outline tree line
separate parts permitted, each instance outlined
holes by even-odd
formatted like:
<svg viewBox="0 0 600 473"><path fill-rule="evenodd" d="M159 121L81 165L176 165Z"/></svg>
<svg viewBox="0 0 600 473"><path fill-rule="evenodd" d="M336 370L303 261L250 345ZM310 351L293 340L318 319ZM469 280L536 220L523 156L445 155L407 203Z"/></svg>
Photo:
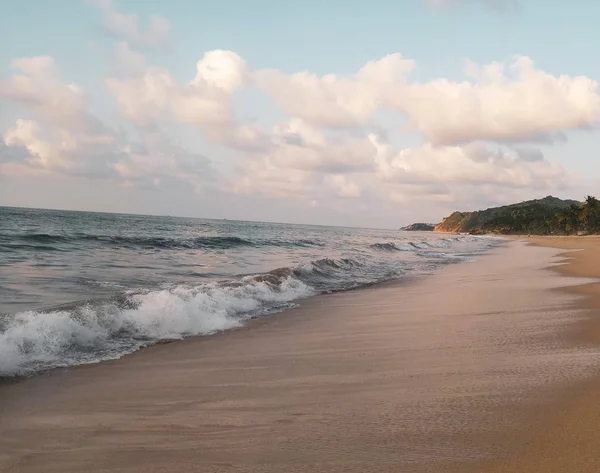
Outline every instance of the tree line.
<svg viewBox="0 0 600 473"><path fill-rule="evenodd" d="M546 205L538 201L523 206L512 206L496 209L492 216L473 233L534 234L554 234L563 235L586 234L600 234L600 201L592 196L587 196L583 203L574 203L564 208L559 208Z"/></svg>

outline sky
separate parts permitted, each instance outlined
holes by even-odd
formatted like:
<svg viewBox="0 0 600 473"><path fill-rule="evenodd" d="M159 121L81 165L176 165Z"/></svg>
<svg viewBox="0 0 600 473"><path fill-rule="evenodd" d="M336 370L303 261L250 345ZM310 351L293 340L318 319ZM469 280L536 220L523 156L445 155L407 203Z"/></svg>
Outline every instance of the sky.
<svg viewBox="0 0 600 473"><path fill-rule="evenodd" d="M220 1L142 0L0 0L0 63L0 205L45 208L391 228L417 221L436 222L456 209L466 211L551 195L582 200L587 194L600 195L598 60L600 2L589 0L344 0L291 2L279 0L224 0Z"/></svg>

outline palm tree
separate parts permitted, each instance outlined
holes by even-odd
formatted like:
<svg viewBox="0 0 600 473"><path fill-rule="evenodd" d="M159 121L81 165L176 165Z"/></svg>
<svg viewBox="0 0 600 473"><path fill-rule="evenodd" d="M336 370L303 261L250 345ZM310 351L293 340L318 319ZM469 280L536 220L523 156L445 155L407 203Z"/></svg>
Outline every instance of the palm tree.
<svg viewBox="0 0 600 473"><path fill-rule="evenodd" d="M567 234L576 233L580 227L581 217L581 206L573 204L565 210L565 231Z"/></svg>
<svg viewBox="0 0 600 473"><path fill-rule="evenodd" d="M589 233L594 233L600 230L600 201L593 196L587 195L585 201L583 215L583 222L586 228Z"/></svg>

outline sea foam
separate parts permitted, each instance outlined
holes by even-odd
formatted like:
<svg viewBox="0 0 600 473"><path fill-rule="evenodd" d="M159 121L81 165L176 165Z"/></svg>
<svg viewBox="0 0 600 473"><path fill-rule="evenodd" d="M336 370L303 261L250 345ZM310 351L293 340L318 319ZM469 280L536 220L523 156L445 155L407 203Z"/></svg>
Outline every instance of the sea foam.
<svg viewBox="0 0 600 473"><path fill-rule="evenodd" d="M12 376L25 375L48 368L63 367L117 358L156 341L178 339L194 335L205 335L240 326L247 318L288 307L293 300L313 294L313 290L301 281L290 276L276 283L248 277L234 283L226 284L209 283L191 287L180 286L137 294L129 294L117 300L94 301L59 310L39 311L28 311L5 316L0 334L0 376Z"/></svg>
<svg viewBox="0 0 600 473"><path fill-rule="evenodd" d="M237 245L236 258L241 247L269 243L297 255L310 254L313 258L300 257L291 265L258 274L243 276L231 275L224 280L180 283L161 282L133 290L126 282L95 281L97 285L122 292L108 296L47 309L0 315L0 376L21 376L52 368L91 363L118 358L151 344L166 340L175 340L196 335L206 335L240 326L250 318L291 307L300 299L312 294L346 290L401 277L405 274L424 274L442 265L466 259L465 251L484 250L495 245L497 240L480 237L454 235L440 238L403 238L360 241L349 239L341 249L332 244L331 253L324 251L318 239L298 239L295 233L273 239L244 239L232 237L182 239L175 243L165 238L110 238L111 243L162 245L169 248L184 247L190 243L214 246L214 251L222 252L225 245ZM59 247L67 237L56 237L42 234L24 237ZM305 248L301 253L293 253L298 245ZM77 236L78 242L92 238L88 236ZM255 258L263 253L250 253Z"/></svg>

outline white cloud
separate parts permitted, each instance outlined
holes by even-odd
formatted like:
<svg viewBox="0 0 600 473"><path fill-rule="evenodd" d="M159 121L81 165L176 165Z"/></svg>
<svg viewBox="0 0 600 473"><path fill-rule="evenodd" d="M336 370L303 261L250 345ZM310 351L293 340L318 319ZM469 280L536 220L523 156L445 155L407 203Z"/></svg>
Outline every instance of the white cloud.
<svg viewBox="0 0 600 473"><path fill-rule="evenodd" d="M170 23L167 19L157 15L151 16L146 27L141 26L138 16L133 14L125 14L116 10L113 0L92 0L100 9L102 13L102 25L106 31L108 33L118 40L125 41L136 47L147 48L163 48L168 46L168 36L171 28Z"/></svg>
<svg viewBox="0 0 600 473"><path fill-rule="evenodd" d="M14 126L8 129L4 134L4 144L9 147L18 148L22 148L26 150L29 156L28 162L35 167L47 168L48 167L64 167L65 163L61 156L64 151L71 152L75 147L75 143L69 139L62 140L57 136L54 140L42 139L39 125L36 121L19 119Z"/></svg>
<svg viewBox="0 0 600 473"><path fill-rule="evenodd" d="M233 193L290 198L347 205L348 200L408 202L416 196L441 205L459 199L468 200L467 194L489 199L492 194L524 192L528 189L555 189L569 185L573 177L561 167L545 159L542 151L531 146L534 140L570 129L594 126L600 109L595 82L585 77L554 76L535 68L528 58L518 58L510 64L467 65L468 81L458 82L440 79L418 83L407 77L416 64L396 54L368 63L352 76L297 74L288 76L277 71L253 71L237 53L222 50L208 51L196 64L195 72L188 82L177 81L168 70L151 65L126 42L116 43L114 69L106 82L107 90L113 95L128 131L115 131L89 112L87 96L79 86L61 81L56 63L49 57L17 59L11 64L16 73L0 84L0 97L23 105L34 117L24 118L4 132L0 165L40 172L110 179L123 185L165 188L182 184L198 192L220 178L220 187ZM207 159L186 149L168 136L165 130L180 123L191 124L201 129L209 140L242 153L239 160L221 175L216 175ZM269 127L241 122L234 111L234 94L246 86L257 86L272 98L288 116ZM376 112L383 110L404 114L410 127L425 139L420 146L407 147L392 146L383 133L371 133L379 128ZM396 137L402 136L399 128L386 130Z"/></svg>
<svg viewBox="0 0 600 473"><path fill-rule="evenodd" d="M149 126L157 121L171 119L201 127L208 137L217 142L231 147L247 150L263 149L266 145L266 138L260 128L237 123L233 114L232 104L234 92L248 81L248 71L245 63L235 52L220 50L206 52L202 59L197 62L195 76L187 83L180 84L163 68L145 65L137 53L134 53L136 68L122 67L114 77L106 78L106 86L114 96L124 117L139 127ZM116 60L119 65L122 57L131 55L131 51L119 44L116 51Z"/></svg>
<svg viewBox="0 0 600 473"><path fill-rule="evenodd" d="M555 76L536 68L530 58L520 56L508 64L494 63L480 67L470 62L467 71L472 80L459 82L441 78L420 83L408 81L407 75L415 64L397 54L366 64L354 77L342 78L332 74L320 77L304 72L288 76L276 71L256 71L253 76L257 84L289 115L300 118L317 127L354 127L368 123L376 110L389 109L407 116L410 130L421 133L427 141L437 144L453 144L475 140L507 141L540 139L561 131L594 127L600 116L600 97L597 91L597 82L584 76Z"/></svg>
<svg viewBox="0 0 600 473"><path fill-rule="evenodd" d="M40 56L36 57L31 57L16 59L11 62L11 67L14 69L19 70L29 75L36 76L42 75L43 76L52 76L56 74L56 67L53 58L49 56Z"/></svg>
<svg viewBox="0 0 600 473"><path fill-rule="evenodd" d="M271 133L271 146L269 150L264 152L262 156L268 156L271 162L279 166L323 173L336 173L367 172L373 170L373 159L376 149L368 139L354 138L347 133L326 135L323 131L306 123L302 120L296 118L277 124Z"/></svg>
<svg viewBox="0 0 600 473"><path fill-rule="evenodd" d="M406 114L412 127L422 133L427 140L437 144L451 144L476 140L490 140L494 141L538 139L544 135L559 131L585 128L595 126L600 116L600 97L597 91L597 82L584 76L554 76L535 68L530 58L519 57L509 64L493 64L479 68L470 64L470 74L478 77L475 82L453 82L446 79L438 79L422 83L412 83L388 94L391 107Z"/></svg>
<svg viewBox="0 0 600 473"><path fill-rule="evenodd" d="M218 50L206 52L203 57L196 65L197 73L191 84L200 87L212 86L226 91L230 93L241 86L246 82L248 73L246 64L240 56L232 51Z"/></svg>
<svg viewBox="0 0 600 473"><path fill-rule="evenodd" d="M380 143L376 138L372 137L378 148L378 173L383 181L402 184L411 184L452 183L456 185L467 184L490 184L513 188L536 188L541 189L566 186L571 182L572 177L563 167L543 159L533 160L523 160L516 151L508 149L491 150L478 142L463 146L438 146L428 143L416 148L408 148L395 153L389 145Z"/></svg>
<svg viewBox="0 0 600 473"><path fill-rule="evenodd" d="M308 72L301 72L288 76L276 70L261 70L253 72L253 80L264 92L271 96L284 112L292 116L301 118L316 126L349 127L361 125L367 122L375 111L383 106L381 92L403 83L405 77L414 67L414 61L405 59L399 54L393 54L366 64L354 76L346 77L329 74L320 77Z"/></svg>
<svg viewBox="0 0 600 473"><path fill-rule="evenodd" d="M60 81L57 68L51 57L25 58L13 61L12 66L19 72L0 84L0 95L4 100L22 104L36 119L20 119L3 133L0 164L0 171L23 174L50 174L107 179L122 183L135 183L157 187L161 182L174 180L189 184L196 190L213 177L209 161L200 155L192 153L175 144L156 126L141 130L136 139L114 130L87 111L87 102L83 90L75 84L65 84ZM157 101L156 95L151 94L146 108Z"/></svg>
<svg viewBox="0 0 600 473"><path fill-rule="evenodd" d="M28 170L34 173L52 173L104 178L109 177L113 174L110 169L111 165L121 159L121 153L118 147L118 135L110 133L102 133L103 130L79 129L68 129L63 126L53 126L45 122L40 122L33 120L18 119L12 127L5 131L3 138L5 146L26 151L28 155L27 159L20 161L24 171Z"/></svg>
<svg viewBox="0 0 600 473"><path fill-rule="evenodd" d="M16 59L11 62L11 67L18 72L5 81L0 81L0 99L19 102L31 106L53 120L66 121L72 121L80 112L84 105L85 99L82 89L74 83L67 84L61 83L58 78L58 71L53 58L46 56Z"/></svg>
<svg viewBox="0 0 600 473"><path fill-rule="evenodd" d="M356 197L360 197L361 193L360 187L353 181L344 175L337 175L327 175L325 178L325 182L330 186L336 189L338 196L351 198Z"/></svg>
<svg viewBox="0 0 600 473"><path fill-rule="evenodd" d="M60 81L57 68L52 58L48 57L19 58L11 63L12 68L17 70L17 74L0 83L0 97L7 101L18 103L27 108L35 115L36 119L20 119L3 134L5 146L26 150L30 157L24 162L28 167L42 171L58 171L76 174L97 173L104 175L112 162L118 158L119 152L114 147L119 140L119 136L86 110L86 98L82 89L77 85L72 83L66 84Z"/></svg>
<svg viewBox="0 0 600 473"><path fill-rule="evenodd" d="M111 78L106 79L107 88L113 94L124 117L140 127L153 123L157 119L163 118L169 107L171 99L170 95L174 82L167 70L156 67L152 67L133 77Z"/></svg>
<svg viewBox="0 0 600 473"><path fill-rule="evenodd" d="M172 103L172 109L176 117L184 122L211 129L218 134L219 129L228 128L232 123L232 103L233 93L246 82L246 66L244 62L236 53L230 51L217 50L207 52L204 56L196 65L197 72L195 77L187 85L174 87L171 91Z"/></svg>
<svg viewBox="0 0 600 473"><path fill-rule="evenodd" d="M186 84L177 84L166 70L149 66L138 76L108 79L107 85L114 94L125 117L141 126L169 116L176 120L198 126L214 142L249 153L252 162L245 167L253 179L245 179L239 189L259 188L254 182L271 181L276 169L294 171L291 185L285 192L311 180L302 173L332 174L377 172L377 177L389 179L389 173L419 182L483 182L516 187L557 185L563 170L543 160L543 155L527 146L513 147L510 154L489 153L487 149L476 153L470 143L482 141L504 143L539 140L570 129L592 127L600 115L600 101L596 82L586 77L554 76L535 68L530 58L519 57L509 64L497 63L479 66L469 62L467 69L469 81L455 82L442 78L421 83L410 81L407 75L416 65L397 53L368 63L351 77L331 75L320 77L305 72L288 76L273 70L252 71L238 55L230 51L208 51L197 64L195 77ZM382 158L381 143L366 138L366 130L374 124L373 112L387 109L394 110L407 116L409 128L425 137L424 146L395 152L394 159ZM235 91L248 84L255 84L274 99L291 118L277 124L269 131L258 126L239 123L234 115L233 98ZM329 179L325 183L330 186L337 181Z"/></svg>
<svg viewBox="0 0 600 473"><path fill-rule="evenodd" d="M174 143L162 132L156 129L142 133L142 146L127 145L123 148L124 158L112 166L114 170L122 181L128 185L138 184L148 187L162 188L166 185L180 187L182 183L189 186L196 192L202 191L214 178L213 171L207 158L197 153L193 153Z"/></svg>
<svg viewBox="0 0 600 473"><path fill-rule="evenodd" d="M291 168L286 168L273 164L269 158L265 158L257 161L250 161L243 166L242 175L239 179L235 179L230 183L229 187L232 192L236 194L252 194L265 195L288 198L293 197L306 197L312 195L315 191L315 183L313 174L308 171Z"/></svg>
<svg viewBox="0 0 600 473"><path fill-rule="evenodd" d="M251 71L244 61L234 52L217 50L206 53L197 64L195 77L188 84L177 84L164 69L149 67L139 76L107 81L126 117L138 124L164 119L166 113L179 121L196 125L213 141L248 153L248 161L241 165L243 175L228 187L239 193L257 193L284 196L306 196L324 185L340 197L358 197L368 188L378 194L378 179L391 189L390 195L394 199L406 192L425 193L437 201L452 200L452 192L441 190L440 184L504 186L514 188L550 188L567 185L571 177L560 167L545 160L541 151L526 145L492 151L478 142L504 142L538 140L545 135L572 128L592 126L597 118L599 105L595 82L585 77L554 76L535 69L530 59L520 57L510 64L493 63L482 67L469 63L467 72L472 81L456 82L440 79L422 83L410 82L406 75L415 65L396 54L367 64L349 79L330 75L321 78L305 73L286 76L276 71ZM271 131L237 122L233 109L233 93L248 83L256 83L293 117L275 125ZM407 116L409 125L427 140L422 146L397 151L375 136L366 137L374 112L386 108L402 112ZM359 178L349 178L348 173L357 174Z"/></svg>
<svg viewBox="0 0 600 473"><path fill-rule="evenodd" d="M119 11L117 0L92 0L99 6L104 28L115 40L113 60L104 79L110 102L97 90L86 90L62 78L52 56L14 59L10 75L0 77L0 98L13 118L11 125L0 131L0 173L4 177L42 175L66 182L70 178L101 179L106 187L125 186L169 191L171 196L197 191L220 196L215 201L254 203L292 209L314 208L314 212L352 215L378 208L395 215L401 208L436 209L443 213L456 206L474 208L556 191L572 185L576 177L548 159L550 146L570 130L594 128L600 115L600 99L595 81L587 77L563 75L539 69L528 57L516 57L507 62L466 65L464 79L452 80L446 78L414 79L415 61L395 53L368 62L353 72L323 74L310 71L286 73L276 69L252 69L236 52L218 49L197 55L198 61L189 63L189 76L185 80L165 68L150 64L141 50L168 48L169 21L156 16L148 21ZM267 112L256 106L251 123L239 113L257 98L271 100ZM213 163L194 148L195 132L204 136L215 159ZM451 0L437 1L435 6L450 6ZM104 111L106 121L91 110ZM497 0L497 5L508 5L510 1ZM494 0L476 0L491 6Z"/></svg>
<svg viewBox="0 0 600 473"><path fill-rule="evenodd" d="M145 56L138 52L133 50L128 42L120 41L115 44L114 59L115 63L114 74L120 77L128 77L141 75L146 71L147 65Z"/></svg>
<svg viewBox="0 0 600 473"><path fill-rule="evenodd" d="M270 153L258 153L242 166L242 176L232 186L235 192L302 198L317 197L319 201L326 201L334 195L338 197L363 197L400 202L408 202L416 198L438 203L451 202L460 198L467 203L466 190L473 194L480 194L481 188L494 189L497 195L502 195L501 189L512 189L511 195L524 195L532 190L560 189L573 185L576 177L557 164L545 160L541 151L531 148L499 147L478 142L462 145L438 146L428 143L412 148L396 149L382 138L372 134L367 139L353 141L346 136L345 146L332 144L331 139L309 127L298 134L306 124L302 122L293 122L276 130L275 136L288 136L280 130L296 130L293 144L277 139ZM491 189L485 197L491 201ZM328 189L333 192L328 198Z"/></svg>

